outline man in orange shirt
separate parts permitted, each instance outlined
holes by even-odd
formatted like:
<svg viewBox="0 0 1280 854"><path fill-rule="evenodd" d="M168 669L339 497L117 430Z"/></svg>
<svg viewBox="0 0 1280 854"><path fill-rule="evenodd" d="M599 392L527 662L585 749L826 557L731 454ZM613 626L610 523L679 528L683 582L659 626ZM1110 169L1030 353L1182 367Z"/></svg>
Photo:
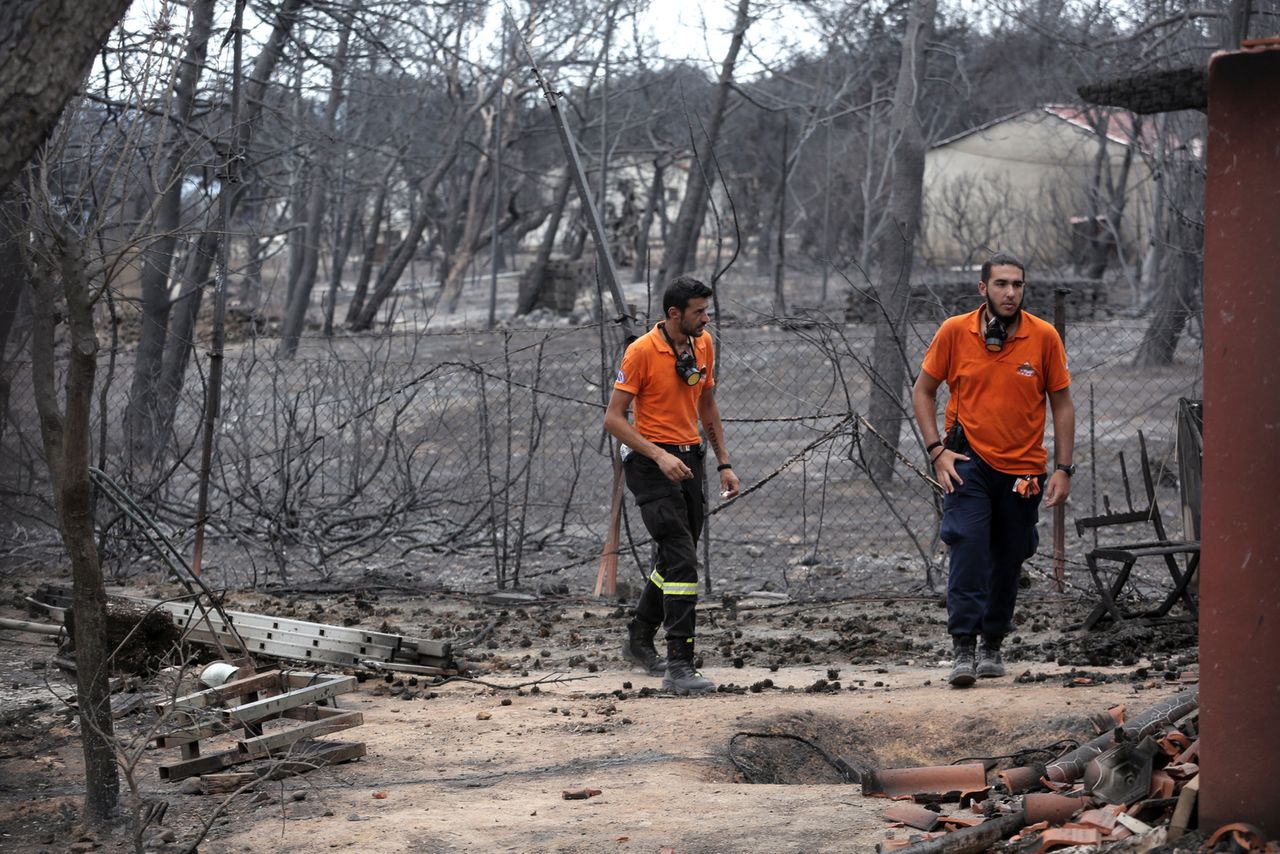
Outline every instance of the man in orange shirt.
<svg viewBox="0 0 1280 854"><path fill-rule="evenodd" d="M698 428L699 421L717 458L721 497L737 496L740 484L729 461L720 415L715 401L714 346L705 329L712 290L694 277L680 276L663 293L664 320L626 349L604 419L604 427L623 444L623 464L626 482L634 496L645 525L656 546L656 563L640 595L622 655L652 675L664 675L662 689L682 694L708 692L716 687L694 667L695 613L698 585L696 548L705 513L704 470L705 449ZM659 624L665 627L668 657L664 664L653 643ZM633 409L634 425L627 418L628 408Z"/></svg>
<svg viewBox="0 0 1280 854"><path fill-rule="evenodd" d="M945 492L941 538L951 548L947 591L948 625L956 658L948 680L953 687L970 687L978 677L1000 677L1005 672L999 647L1011 629L1021 564L1038 549L1037 519L1042 487L1046 507L1062 504L1070 493L1075 420L1065 348L1053 325L1022 310L1026 266L1009 254L997 253L983 265L978 289L985 302L978 310L947 319L927 349L912 395L913 409L934 471ZM1046 396L1053 414L1055 465L1046 485L1044 437ZM951 393L946 409L946 440L940 438L936 416L936 391L945 380Z"/></svg>

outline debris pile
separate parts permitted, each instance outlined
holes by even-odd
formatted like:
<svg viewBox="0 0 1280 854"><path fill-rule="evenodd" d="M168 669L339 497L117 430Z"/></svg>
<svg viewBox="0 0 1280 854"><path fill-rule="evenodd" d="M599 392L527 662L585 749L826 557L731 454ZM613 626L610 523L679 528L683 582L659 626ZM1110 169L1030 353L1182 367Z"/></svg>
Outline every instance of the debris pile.
<svg viewBox="0 0 1280 854"><path fill-rule="evenodd" d="M335 697L355 689L356 677L278 670L244 676L234 669L209 673L230 666L215 662L201 678L215 683L213 687L156 704L155 709L167 727L154 741L158 748L179 748L182 758L159 766L160 779L175 781L199 776L205 794L238 789L261 777L301 773L316 767L348 761L365 755L365 743L323 740L318 737L363 724L363 714L332 706ZM223 769L262 759L253 771L224 775Z"/></svg>
<svg viewBox="0 0 1280 854"><path fill-rule="evenodd" d="M1231 824L1205 841L1203 831L1187 836L1194 829L1199 780L1198 695L1193 690L1169 698L1128 721L1123 705L1091 716L1097 736L1047 764L1018 765L997 771L998 784L988 784L989 764L971 763L942 766L864 771L861 776L863 795L899 800L882 815L895 830L876 850L912 854L1014 851L1030 854L1079 846L1088 851L1174 851L1180 839L1192 844L1186 850L1238 850L1280 852L1280 843L1268 842L1247 826Z"/></svg>
<svg viewBox="0 0 1280 854"><path fill-rule="evenodd" d="M129 626L146 625L145 618L168 627L170 633L162 637L165 653L176 640L213 647L222 654L233 652L318 664L398 670L427 675L448 675L457 671L451 642L416 638L359 628L328 624L206 606L186 599L163 601L138 597L114 595L108 597L108 609L132 616ZM64 586L41 585L33 602L62 620L70 615L71 589Z"/></svg>

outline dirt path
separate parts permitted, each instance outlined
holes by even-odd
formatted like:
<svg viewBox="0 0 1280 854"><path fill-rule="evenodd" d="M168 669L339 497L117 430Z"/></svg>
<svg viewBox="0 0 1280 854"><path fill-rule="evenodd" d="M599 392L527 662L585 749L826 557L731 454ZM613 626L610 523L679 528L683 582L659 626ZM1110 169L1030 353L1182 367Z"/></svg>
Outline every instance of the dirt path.
<svg viewBox="0 0 1280 854"><path fill-rule="evenodd" d="M347 848L363 851L657 851L668 846L683 854L735 851L870 851L889 834L880 815L890 802L861 796L860 787L839 784L751 785L735 782L738 773L727 757L729 739L739 730L806 732L842 756L884 757L887 765L944 764L965 756L993 755L1089 732L1084 715L1120 703L1143 706L1173 689L1141 690L1120 681L1083 688L1064 688L1059 679L1021 685L1010 679L992 680L964 693L940 687L936 670L897 667L847 672L847 677L882 682L883 686L829 694L804 693L802 688L825 676L825 668L786 668L776 672L710 667L705 674L720 682L772 679L778 689L695 698L647 697L599 698L595 692L653 681L610 672L590 683L557 686L501 704L501 696L462 685L445 687L433 701L402 701L362 693L351 705L367 714L361 731L370 755L358 763L285 784L285 798L236 814L202 850L213 852ZM564 800L561 791L586 787L602 790L589 800ZM307 800L292 803L288 791L307 791ZM860 748L842 751L842 736Z"/></svg>

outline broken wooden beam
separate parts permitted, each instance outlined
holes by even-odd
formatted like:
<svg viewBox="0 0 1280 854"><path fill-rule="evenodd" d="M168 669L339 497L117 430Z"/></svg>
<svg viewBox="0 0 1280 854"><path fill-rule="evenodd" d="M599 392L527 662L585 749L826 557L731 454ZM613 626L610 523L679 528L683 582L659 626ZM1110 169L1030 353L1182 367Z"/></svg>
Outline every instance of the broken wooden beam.
<svg viewBox="0 0 1280 854"><path fill-rule="evenodd" d="M299 741L348 729L363 724L363 714L357 711L346 711L281 731L246 739L239 741L237 746L241 753L247 757L263 756L284 748Z"/></svg>
<svg viewBox="0 0 1280 854"><path fill-rule="evenodd" d="M362 713L317 705L356 688L355 676L276 670L243 678L155 705L160 714L171 713L183 719L183 724L155 738L158 747L180 747L182 760L159 766L161 779L176 780L198 775L215 774L228 767L258 759L288 757L293 762L303 750L306 769L366 755L363 743L316 741L316 737L362 725ZM228 735L242 727L244 734L233 742L234 746L201 755L202 740ZM264 734L263 722L284 718L301 723Z"/></svg>
<svg viewBox="0 0 1280 854"><path fill-rule="evenodd" d="M221 719L230 726L242 726L247 723L258 722L280 714L286 709L328 699L355 689L356 679L353 675L343 677L330 677L304 688L296 688L269 698L263 699L220 710Z"/></svg>
<svg viewBox="0 0 1280 854"><path fill-rule="evenodd" d="M897 850L904 854L978 854L985 851L997 842L1020 830L1026 823L1025 813L1020 811L1011 814L985 821L980 824L958 830L943 836L923 841Z"/></svg>
<svg viewBox="0 0 1280 854"><path fill-rule="evenodd" d="M276 778L293 774L305 773L319 767L338 764L359 759L368 753L364 742L316 741L308 744L300 743L293 748L288 755L273 766L270 776Z"/></svg>
<svg viewBox="0 0 1280 854"><path fill-rule="evenodd" d="M256 783L263 776L256 772L221 772L200 775L201 789L205 795L221 794L228 794L240 790L249 791L254 787L246 784Z"/></svg>
<svg viewBox="0 0 1280 854"><path fill-rule="evenodd" d="M154 707L158 713L163 714L171 710L182 711L192 711L226 704L229 700L237 700L246 694L268 690L281 691L281 671L273 670L225 683L220 686L204 689L198 692L171 700L156 703Z"/></svg>
<svg viewBox="0 0 1280 854"><path fill-rule="evenodd" d="M238 748L233 748L161 765L158 770L160 779L174 781L218 771L245 761Z"/></svg>

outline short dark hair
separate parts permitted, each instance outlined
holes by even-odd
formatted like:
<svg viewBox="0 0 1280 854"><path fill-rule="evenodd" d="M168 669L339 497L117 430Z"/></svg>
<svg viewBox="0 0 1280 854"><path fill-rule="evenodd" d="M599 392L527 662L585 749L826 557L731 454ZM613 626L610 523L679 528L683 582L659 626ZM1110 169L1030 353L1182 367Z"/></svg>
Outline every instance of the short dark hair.
<svg viewBox="0 0 1280 854"><path fill-rule="evenodd" d="M690 300L696 298L711 298L713 294L712 289L700 280L692 276L682 275L677 278L666 288L663 299L663 313L665 317L671 308L675 307L682 312L686 309Z"/></svg>
<svg viewBox="0 0 1280 854"><path fill-rule="evenodd" d="M1019 268L1024 279L1026 278L1026 267L1017 257L1005 252L997 252L988 258L986 262L982 265L980 279L984 283L989 281L991 270L994 266L999 266L1004 265L1015 266Z"/></svg>

